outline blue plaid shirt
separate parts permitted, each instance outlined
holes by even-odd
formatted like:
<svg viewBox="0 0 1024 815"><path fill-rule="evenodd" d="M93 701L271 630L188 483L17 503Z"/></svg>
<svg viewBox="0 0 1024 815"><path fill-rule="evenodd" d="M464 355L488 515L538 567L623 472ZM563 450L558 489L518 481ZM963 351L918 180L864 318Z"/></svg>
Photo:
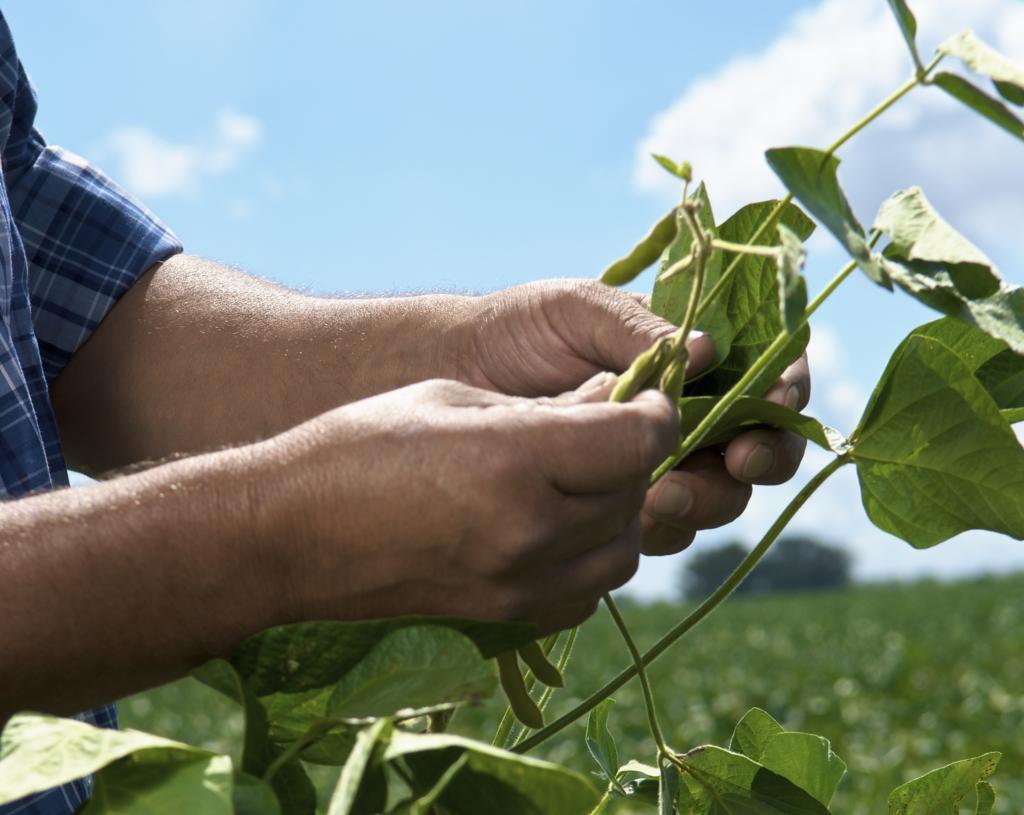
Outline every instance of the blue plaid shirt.
<svg viewBox="0 0 1024 815"><path fill-rule="evenodd" d="M48 387L110 309L140 275L157 262L182 249L177 238L142 205L79 157L56 146L48 146L34 126L36 97L17 55L8 25L0 11L0 154L3 182L0 186L0 495L10 498L69 484ZM78 809L89 796L90 780L84 779L0 808L0 815L65 815ZM110 705L80 714L82 720L106 727L117 727L115 707ZM2 665L0 670L16 670L18 666Z"/></svg>

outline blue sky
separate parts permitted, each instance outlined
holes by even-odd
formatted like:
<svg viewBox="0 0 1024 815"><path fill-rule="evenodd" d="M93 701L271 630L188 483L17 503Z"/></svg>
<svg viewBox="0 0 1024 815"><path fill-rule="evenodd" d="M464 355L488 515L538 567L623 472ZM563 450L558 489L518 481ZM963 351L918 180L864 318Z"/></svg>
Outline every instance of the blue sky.
<svg viewBox="0 0 1024 815"><path fill-rule="evenodd" d="M658 148L692 161L708 182L720 221L742 203L780 193L759 157L765 147L787 143L823 145L904 79L910 66L882 0L735 0L723 3L499 2L123 2L61 4L59 24L52 5L21 0L4 7L21 56L40 94L39 125L48 139L91 158L130 188L178 233L188 250L315 293L457 290L482 292L548 276L592 276L627 247L672 200L675 189L646 168L645 151ZM1024 148L927 90L844 150L843 178L864 221L894 188L920 182L947 217L989 252L1010 279L1023 280L1019 224L1024 221ZM930 317L919 306L856 278L822 313L815 343L816 410L824 419L849 431L889 352L910 327ZM944 574L1024 565L1024 545L976 535L926 553L913 553L859 521L856 487L849 479L824 495L805 521L853 547L866 577ZM919 0L922 37L928 47L965 24L1005 49L1024 48L1024 4L1017 0ZM760 491L746 520L707 539L737 534L749 539L769 521L793 487ZM843 261L828 237L814 237L807 276L815 290ZM668 590L668 570L651 566L636 581L644 593Z"/></svg>

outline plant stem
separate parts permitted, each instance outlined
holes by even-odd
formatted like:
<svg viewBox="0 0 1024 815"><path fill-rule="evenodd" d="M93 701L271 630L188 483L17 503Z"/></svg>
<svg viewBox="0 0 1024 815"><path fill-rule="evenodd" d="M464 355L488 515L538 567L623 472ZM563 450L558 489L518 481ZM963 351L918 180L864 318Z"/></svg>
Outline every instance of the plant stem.
<svg viewBox="0 0 1024 815"><path fill-rule="evenodd" d="M760 256L773 258L778 256L779 251L777 247L751 244L741 244L717 238L712 238L711 243L712 248L719 250Z"/></svg>
<svg viewBox="0 0 1024 815"><path fill-rule="evenodd" d="M611 594L606 592L603 596L603 601L608 609L626 645L634 664L634 669L640 680L650 731L654 740L660 756L668 756L672 753L666 746L657 716L653 694L640 652Z"/></svg>
<svg viewBox="0 0 1024 815"><path fill-rule="evenodd" d="M599 815L604 811L611 799L612 795L612 788L610 784L608 788L605 792L594 808L588 815Z"/></svg>
<svg viewBox="0 0 1024 815"><path fill-rule="evenodd" d="M795 514L819 487L835 472L851 460L845 455L834 458L805 485L785 508L759 543L736 568L721 586L684 619L661 637L653 646L640 656L639 663L646 667L715 610L742 581L762 558ZM524 753L535 747L586 714L636 675L639 669L635 665L627 668L570 711L513 748L515 752Z"/></svg>

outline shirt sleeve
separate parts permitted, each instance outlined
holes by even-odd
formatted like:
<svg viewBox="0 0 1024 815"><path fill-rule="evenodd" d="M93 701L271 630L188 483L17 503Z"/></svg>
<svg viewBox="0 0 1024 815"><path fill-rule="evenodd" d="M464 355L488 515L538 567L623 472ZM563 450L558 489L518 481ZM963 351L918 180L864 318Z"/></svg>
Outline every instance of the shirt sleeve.
<svg viewBox="0 0 1024 815"><path fill-rule="evenodd" d="M9 136L3 151L3 176L12 215L27 258L34 327L47 381L51 383L115 303L148 268L182 249L180 241L155 215L98 169L71 152L47 144L34 125L37 106L34 89L19 62L17 90Z"/></svg>

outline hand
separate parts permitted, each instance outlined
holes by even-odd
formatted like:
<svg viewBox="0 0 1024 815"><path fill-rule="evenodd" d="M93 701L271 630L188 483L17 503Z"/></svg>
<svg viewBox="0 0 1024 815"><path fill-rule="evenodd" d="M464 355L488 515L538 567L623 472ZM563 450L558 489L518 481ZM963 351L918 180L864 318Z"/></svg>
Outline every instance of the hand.
<svg viewBox="0 0 1024 815"><path fill-rule="evenodd" d="M257 446L273 473L261 490L259 506L282 550L273 570L285 588L283 616L290 619L367 618L411 614L450 614L477 618L527 620L546 632L577 624L592 613L601 594L625 583L637 569L641 543L639 516L651 471L678 443L678 416L672 403L660 393L648 391L629 404L607 403L607 373L582 390L555 398L529 399L505 396L453 382L432 380L340 407Z"/></svg>
<svg viewBox="0 0 1024 815"><path fill-rule="evenodd" d="M527 396L560 393L602 370L623 372L637 355L657 339L675 330L672 325L649 312L646 298L587 280L557 280L524 285L479 298L456 341L459 378L485 388ZM651 490L642 515L645 554L674 554L689 545L698 530L720 526L735 519L746 508L753 484L778 484L794 476L807 443L799 436L780 431L758 430L740 435L722 450L699 450ZM768 399L799 409L805 407L810 397L810 376L805 356L791 366L767 394ZM689 373L693 376L713 360L713 339L700 334L689 341Z"/></svg>

